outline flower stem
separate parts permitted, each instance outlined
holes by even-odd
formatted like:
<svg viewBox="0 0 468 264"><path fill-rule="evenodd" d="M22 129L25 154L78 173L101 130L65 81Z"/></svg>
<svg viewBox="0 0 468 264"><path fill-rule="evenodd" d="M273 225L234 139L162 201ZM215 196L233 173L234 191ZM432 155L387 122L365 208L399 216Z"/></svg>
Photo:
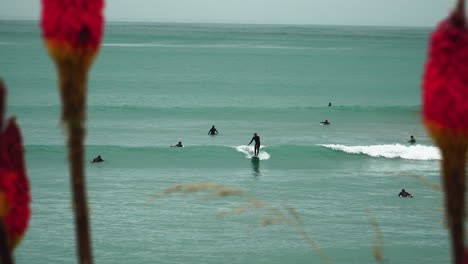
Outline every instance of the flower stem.
<svg viewBox="0 0 468 264"><path fill-rule="evenodd" d="M458 0L457 3L456 8L455 8L457 12L461 12L464 13L465 4L465 0Z"/></svg>
<svg viewBox="0 0 468 264"><path fill-rule="evenodd" d="M442 171L443 173L442 182L444 189L446 214L447 216L447 222L451 235L452 250L454 263L463 263L464 239L465 198L465 166L467 155L467 144L454 144L449 147L441 148L443 158L442 163Z"/></svg>
<svg viewBox="0 0 468 264"><path fill-rule="evenodd" d="M78 251L81 264L89 264L93 263L91 244L90 231L87 201L86 190L86 185L84 171L84 150L83 146L84 130L83 125L79 122L74 122L69 125L69 152L71 164L71 177L73 197L73 205L75 216L76 232L76 236L78 240Z"/></svg>
<svg viewBox="0 0 468 264"><path fill-rule="evenodd" d="M75 217L75 229L77 241L77 251L80 264L93 264L90 228L86 190L86 184L84 166L84 145L85 130L84 125L86 105L86 98L87 68L83 66L82 60L64 60L57 62L59 71L61 96L63 105L62 116L66 126L68 137L69 160L71 164L70 169L71 184L73 204L73 209Z"/></svg>
<svg viewBox="0 0 468 264"><path fill-rule="evenodd" d="M12 264L14 263L8 243L7 234L4 225L3 217L0 217L0 263L5 264Z"/></svg>

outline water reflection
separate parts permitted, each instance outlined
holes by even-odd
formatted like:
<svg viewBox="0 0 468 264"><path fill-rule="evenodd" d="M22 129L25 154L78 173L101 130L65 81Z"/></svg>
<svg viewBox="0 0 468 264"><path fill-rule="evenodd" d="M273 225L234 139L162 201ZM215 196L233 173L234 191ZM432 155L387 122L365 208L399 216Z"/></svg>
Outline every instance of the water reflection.
<svg viewBox="0 0 468 264"><path fill-rule="evenodd" d="M258 158L252 158L251 161L253 173L252 174L256 177L260 175L261 174L260 169L260 159Z"/></svg>

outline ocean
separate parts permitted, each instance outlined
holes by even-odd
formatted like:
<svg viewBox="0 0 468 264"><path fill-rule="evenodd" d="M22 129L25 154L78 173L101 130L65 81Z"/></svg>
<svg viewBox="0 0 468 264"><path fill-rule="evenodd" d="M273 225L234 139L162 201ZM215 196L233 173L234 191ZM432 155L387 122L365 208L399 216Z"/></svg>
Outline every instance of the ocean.
<svg viewBox="0 0 468 264"><path fill-rule="evenodd" d="M448 236L444 223L442 195L433 184L439 184L439 153L422 126L420 81L426 54L429 28L341 26L144 23L108 23L100 52L89 74L86 151L87 161L101 154L105 162L86 165L93 248L96 263L182 263L230 263L327 263L320 255L325 254L335 263L375 263L374 246L379 245L385 263L450 263L450 250ZM27 167L32 189L32 218L23 242L15 251L17 263L76 263L74 230L64 130L60 123L60 108L55 68L43 45L38 24L31 21L0 21L0 74L9 88L8 113L17 117L25 142ZM300 216L304 231L320 246L320 251L313 249L293 226L287 223L265 224L264 220L272 219L272 211L259 208L221 218L215 215L237 208L246 208L246 197L253 197L293 218ZM244 196L205 197L209 192L168 194L154 201L150 199L175 184L214 183L241 190ZM252 146L247 146L254 133L259 134L262 144L258 161L252 160ZM415 195L413 199L396 197L402 188ZM213 124L220 131L218 136L206 135ZM412 134L418 140L413 146L407 142ZM184 144L184 148L169 148L180 141ZM327 119L332 125L319 125Z"/></svg>

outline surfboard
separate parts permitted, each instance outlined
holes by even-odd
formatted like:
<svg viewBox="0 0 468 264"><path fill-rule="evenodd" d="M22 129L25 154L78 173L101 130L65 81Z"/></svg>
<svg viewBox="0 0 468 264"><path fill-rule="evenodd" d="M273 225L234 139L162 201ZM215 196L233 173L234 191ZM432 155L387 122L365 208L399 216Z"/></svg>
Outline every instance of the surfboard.
<svg viewBox="0 0 468 264"><path fill-rule="evenodd" d="M259 157L258 156L254 156L253 155L252 160L259 160Z"/></svg>

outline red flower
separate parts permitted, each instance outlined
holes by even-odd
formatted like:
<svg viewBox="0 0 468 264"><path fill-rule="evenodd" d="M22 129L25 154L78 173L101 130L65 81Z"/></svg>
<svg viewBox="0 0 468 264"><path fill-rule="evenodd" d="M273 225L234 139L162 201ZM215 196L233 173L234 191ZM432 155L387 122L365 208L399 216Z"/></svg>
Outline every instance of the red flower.
<svg viewBox="0 0 468 264"><path fill-rule="evenodd" d="M429 56L426 66L423 82L423 118L428 130L441 150L442 155L441 172L441 178L444 192L447 223L451 236L453 259L454 263L466 263L463 259L464 252L465 192L466 178L465 172L468 146L468 30L465 23L464 6L464 0L458 2L455 12L447 19L440 23L436 31L432 34L429 52Z"/></svg>
<svg viewBox="0 0 468 264"><path fill-rule="evenodd" d="M96 51L101 41L103 30L103 18L102 11L104 4L103 0L42 0L42 19L41 24L43 31L43 36L48 43L73 50L87 50Z"/></svg>
<svg viewBox="0 0 468 264"><path fill-rule="evenodd" d="M14 248L22 238L27 227L31 212L29 205L31 200L29 188L29 182L26 175L24 160L24 153L20 131L16 123L14 118L10 118L5 129L0 125L0 214L3 218L8 237L8 241L10 248ZM6 91L0 79L0 124L3 124L3 113Z"/></svg>
<svg viewBox="0 0 468 264"><path fill-rule="evenodd" d="M56 63L59 77L59 84L63 105L62 114L63 120L68 121L74 120L79 121L84 120L85 116L84 109L86 101L86 83L88 70L99 48L102 37L104 19L102 13L104 4L104 0L42 0L42 18L41 22L42 30L42 34L48 49L50 55Z"/></svg>
<svg viewBox="0 0 468 264"><path fill-rule="evenodd" d="M447 19L441 22L436 31L432 34L429 52L429 57L426 66L423 82L423 115L424 121L431 131L437 134L442 133L449 137L451 136L468 141L468 30L464 23L464 15L456 12Z"/></svg>

